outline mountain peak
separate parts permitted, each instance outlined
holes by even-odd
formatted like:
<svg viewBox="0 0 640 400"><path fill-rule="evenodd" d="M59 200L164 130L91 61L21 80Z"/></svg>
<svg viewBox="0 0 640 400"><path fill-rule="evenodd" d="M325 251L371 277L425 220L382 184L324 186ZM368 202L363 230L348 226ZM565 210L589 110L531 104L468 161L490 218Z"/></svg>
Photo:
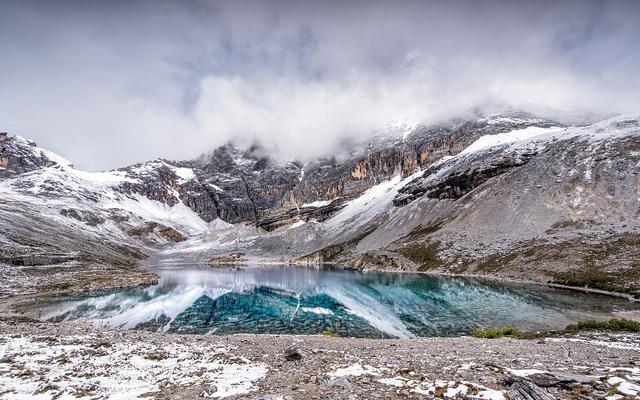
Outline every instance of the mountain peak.
<svg viewBox="0 0 640 400"><path fill-rule="evenodd" d="M9 136L7 132L2 132L0 135L0 177L8 177L20 174L44 167L59 166L65 168L72 168L73 164L69 161L55 153L37 146L35 142L18 135Z"/></svg>

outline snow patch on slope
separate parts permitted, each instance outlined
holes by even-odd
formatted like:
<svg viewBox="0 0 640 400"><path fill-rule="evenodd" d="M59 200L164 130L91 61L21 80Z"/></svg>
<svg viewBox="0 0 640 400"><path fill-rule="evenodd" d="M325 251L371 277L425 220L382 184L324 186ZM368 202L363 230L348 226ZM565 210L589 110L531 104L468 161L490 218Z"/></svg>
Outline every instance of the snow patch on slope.
<svg viewBox="0 0 640 400"><path fill-rule="evenodd" d="M413 180L422 175L423 171L419 171L414 174L404 179L399 175L387 181L381 183L372 187L366 191L359 197L351 201L347 202L345 207L332 217L322 224L322 228L329 231L341 230L347 227L352 230L362 229L368 222L385 212L392 206L392 201L400 189Z"/></svg>
<svg viewBox="0 0 640 400"><path fill-rule="evenodd" d="M545 128L539 127L532 126L522 129L513 130L509 132L492 135L486 135L481 137L462 151L459 155L464 155L490 149L495 147L513 143L529 139L551 132L560 130L562 128L556 127Z"/></svg>
<svg viewBox="0 0 640 400"><path fill-rule="evenodd" d="M208 223L208 231L225 230L233 228L234 228L234 225L222 220L223 219L217 218Z"/></svg>
<svg viewBox="0 0 640 400"><path fill-rule="evenodd" d="M196 180L196 176L192 168L176 167L171 167L172 171L179 177L179 179L178 183L182 184L187 182L191 180Z"/></svg>
<svg viewBox="0 0 640 400"><path fill-rule="evenodd" d="M183 184L191 180L198 180L192 168L184 167L178 167L170 164L163 160L155 160L153 161L145 162L145 163L130 167L131 172L135 174L146 175L155 173L158 169L158 168L165 167L172 171L178 178L178 183Z"/></svg>
<svg viewBox="0 0 640 400"><path fill-rule="evenodd" d="M293 229L302 226L306 223L304 220L300 220L294 223L286 229Z"/></svg>
<svg viewBox="0 0 640 400"><path fill-rule="evenodd" d="M154 200L151 200L139 194L136 194L131 197L122 197L117 200L103 204L104 208L122 209L142 218L151 221L156 221L171 226L181 227L190 233L195 234L207 231L208 225L200 216L187 206L180 200L173 207Z"/></svg>
<svg viewBox="0 0 640 400"><path fill-rule="evenodd" d="M309 203L306 203L301 206L303 208L317 208L326 206L332 203L335 199L331 200L320 200Z"/></svg>

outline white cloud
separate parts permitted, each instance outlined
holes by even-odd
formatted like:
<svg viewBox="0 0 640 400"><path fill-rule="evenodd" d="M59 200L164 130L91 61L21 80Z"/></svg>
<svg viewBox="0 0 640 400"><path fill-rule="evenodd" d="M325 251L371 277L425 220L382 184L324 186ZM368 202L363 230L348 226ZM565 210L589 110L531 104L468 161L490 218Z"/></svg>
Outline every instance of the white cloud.
<svg viewBox="0 0 640 400"><path fill-rule="evenodd" d="M634 112L640 102L640 82L636 77L640 62L640 3L634 1L609 3L581 1L531 3L494 1L482 2L297 2L283 1L273 2L163 2L55 4L4 1L0 6L0 52L3 56L3 72L0 76L0 129L27 136L89 169L111 168L155 157L189 159L231 139L249 141L258 138L263 144L293 157L306 159L335 151L348 138L363 138L392 121L435 121L488 102L507 103L540 112Z"/></svg>

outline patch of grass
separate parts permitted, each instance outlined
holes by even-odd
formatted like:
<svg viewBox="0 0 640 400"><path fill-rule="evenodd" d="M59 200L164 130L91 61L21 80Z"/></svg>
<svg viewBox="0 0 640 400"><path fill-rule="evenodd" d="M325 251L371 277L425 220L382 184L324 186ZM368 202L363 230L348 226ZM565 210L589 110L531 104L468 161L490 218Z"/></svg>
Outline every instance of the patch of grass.
<svg viewBox="0 0 640 400"><path fill-rule="evenodd" d="M411 238L420 238L423 236L427 236L440 230L442 226L442 223L437 223L431 225L425 226L421 226L415 229L409 233L408 237Z"/></svg>
<svg viewBox="0 0 640 400"><path fill-rule="evenodd" d="M521 331L514 327L507 326L503 327L486 329L478 329L472 334L478 338L484 338L491 339L503 337L508 336L516 336L522 333Z"/></svg>
<svg viewBox="0 0 640 400"><path fill-rule="evenodd" d="M323 331L322 334L323 336L330 337L340 337L340 335L334 332L328 331Z"/></svg>
<svg viewBox="0 0 640 400"><path fill-rule="evenodd" d="M14 358L11 356L7 356L0 358L0 363L6 364L10 364L15 362Z"/></svg>
<svg viewBox="0 0 640 400"><path fill-rule="evenodd" d="M100 341L90 345L90 347L94 348L95 349L104 348L108 348L112 347L112 343L111 343L107 341Z"/></svg>
<svg viewBox="0 0 640 400"><path fill-rule="evenodd" d="M155 361L161 361L168 358L168 356L166 353L158 352L152 352L154 353L149 353L144 356L145 359Z"/></svg>
<svg viewBox="0 0 640 400"><path fill-rule="evenodd" d="M575 334L582 331L596 331L619 332L640 333L640 322L624 319L611 319L606 321L600 321L590 320L568 325L564 330L554 331L528 332L523 332L516 328L508 326L496 328L484 329L479 329L474 332L474 337L492 339L506 336L524 340L530 340L551 337L557 337L566 334Z"/></svg>
<svg viewBox="0 0 640 400"><path fill-rule="evenodd" d="M571 389L572 392L579 398L589 398L591 397L589 396L593 394L592 390L590 390L586 388L581 385L574 385Z"/></svg>
<svg viewBox="0 0 640 400"><path fill-rule="evenodd" d="M613 290L617 289L614 276L596 268L590 267L589 267L574 271L560 272L555 274L556 282L562 284L570 286L595 288L607 290Z"/></svg>
<svg viewBox="0 0 640 400"><path fill-rule="evenodd" d="M569 286L590 288L629 294L637 297L640 296L640 235L634 234L623 234L597 244L591 243L586 244L577 239L556 243L542 243L530 242L522 248L521 257L522 265L538 270L551 277L551 282ZM545 264L550 264L552 268L539 268Z"/></svg>
<svg viewBox="0 0 640 400"><path fill-rule="evenodd" d="M623 319L612 319L607 321L597 321L591 320L577 323L577 324L568 325L565 329L566 332L572 333L576 333L580 331L591 331L595 330L599 331L622 332L640 333L640 323L631 320Z"/></svg>
<svg viewBox="0 0 640 400"><path fill-rule="evenodd" d="M561 229L571 228L576 229L582 229L586 228L590 225L593 225L593 221L587 220L586 221L580 220L565 220L563 221L559 221L553 224L550 229L545 232L549 234L552 233L556 230Z"/></svg>
<svg viewBox="0 0 640 400"><path fill-rule="evenodd" d="M448 388L449 387L443 387L437 389L434 394L434 398L443 398L445 393L447 392Z"/></svg>
<svg viewBox="0 0 640 400"><path fill-rule="evenodd" d="M604 290L614 292L630 294L636 297L640 297L640 285L637 284L640 282L640 266L633 266L630 268L618 271L606 271L603 266L599 268L591 267L562 272L548 272L553 278L553 283L563 284L568 286L583 287Z"/></svg>
<svg viewBox="0 0 640 400"><path fill-rule="evenodd" d="M412 243L400 249L399 252L404 256L420 265L420 270L422 271L440 267L443 263L438 257L438 250L440 245L439 241L432 243Z"/></svg>
<svg viewBox="0 0 640 400"><path fill-rule="evenodd" d="M496 272L507 266L518 257L518 253L512 253L504 255L500 255L485 257L477 266L475 270L485 272Z"/></svg>

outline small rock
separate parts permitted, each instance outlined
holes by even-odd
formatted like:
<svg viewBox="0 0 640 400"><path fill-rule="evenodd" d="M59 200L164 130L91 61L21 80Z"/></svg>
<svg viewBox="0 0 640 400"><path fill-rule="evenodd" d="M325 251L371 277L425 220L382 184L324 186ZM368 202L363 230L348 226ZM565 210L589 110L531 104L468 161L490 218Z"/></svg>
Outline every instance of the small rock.
<svg viewBox="0 0 640 400"><path fill-rule="evenodd" d="M554 400L554 397L534 383L530 380L517 377L511 377L510 380L512 383L508 390L508 395L510 400Z"/></svg>
<svg viewBox="0 0 640 400"><path fill-rule="evenodd" d="M342 376L344 377L335 378L331 380L326 383L326 386L333 387L339 387L345 390L351 390L352 386L349 380L346 376Z"/></svg>
<svg viewBox="0 0 640 400"><path fill-rule="evenodd" d="M410 380L406 382L405 385L409 387L414 388L417 386L418 386L419 382L415 380Z"/></svg>
<svg viewBox="0 0 640 400"><path fill-rule="evenodd" d="M544 388L554 386L560 384L561 381L553 375L548 373L538 373L527 376L527 378L537 385Z"/></svg>
<svg viewBox="0 0 640 400"><path fill-rule="evenodd" d="M204 391L201 395L202 396L207 395L205 396L210 396L214 395L217 391L217 387L215 385L211 385L206 389Z"/></svg>
<svg viewBox="0 0 640 400"><path fill-rule="evenodd" d="M300 360L302 359L304 355L298 348L294 347L289 347L291 348L286 349L284 355L285 353L285 358L289 361L295 361Z"/></svg>

